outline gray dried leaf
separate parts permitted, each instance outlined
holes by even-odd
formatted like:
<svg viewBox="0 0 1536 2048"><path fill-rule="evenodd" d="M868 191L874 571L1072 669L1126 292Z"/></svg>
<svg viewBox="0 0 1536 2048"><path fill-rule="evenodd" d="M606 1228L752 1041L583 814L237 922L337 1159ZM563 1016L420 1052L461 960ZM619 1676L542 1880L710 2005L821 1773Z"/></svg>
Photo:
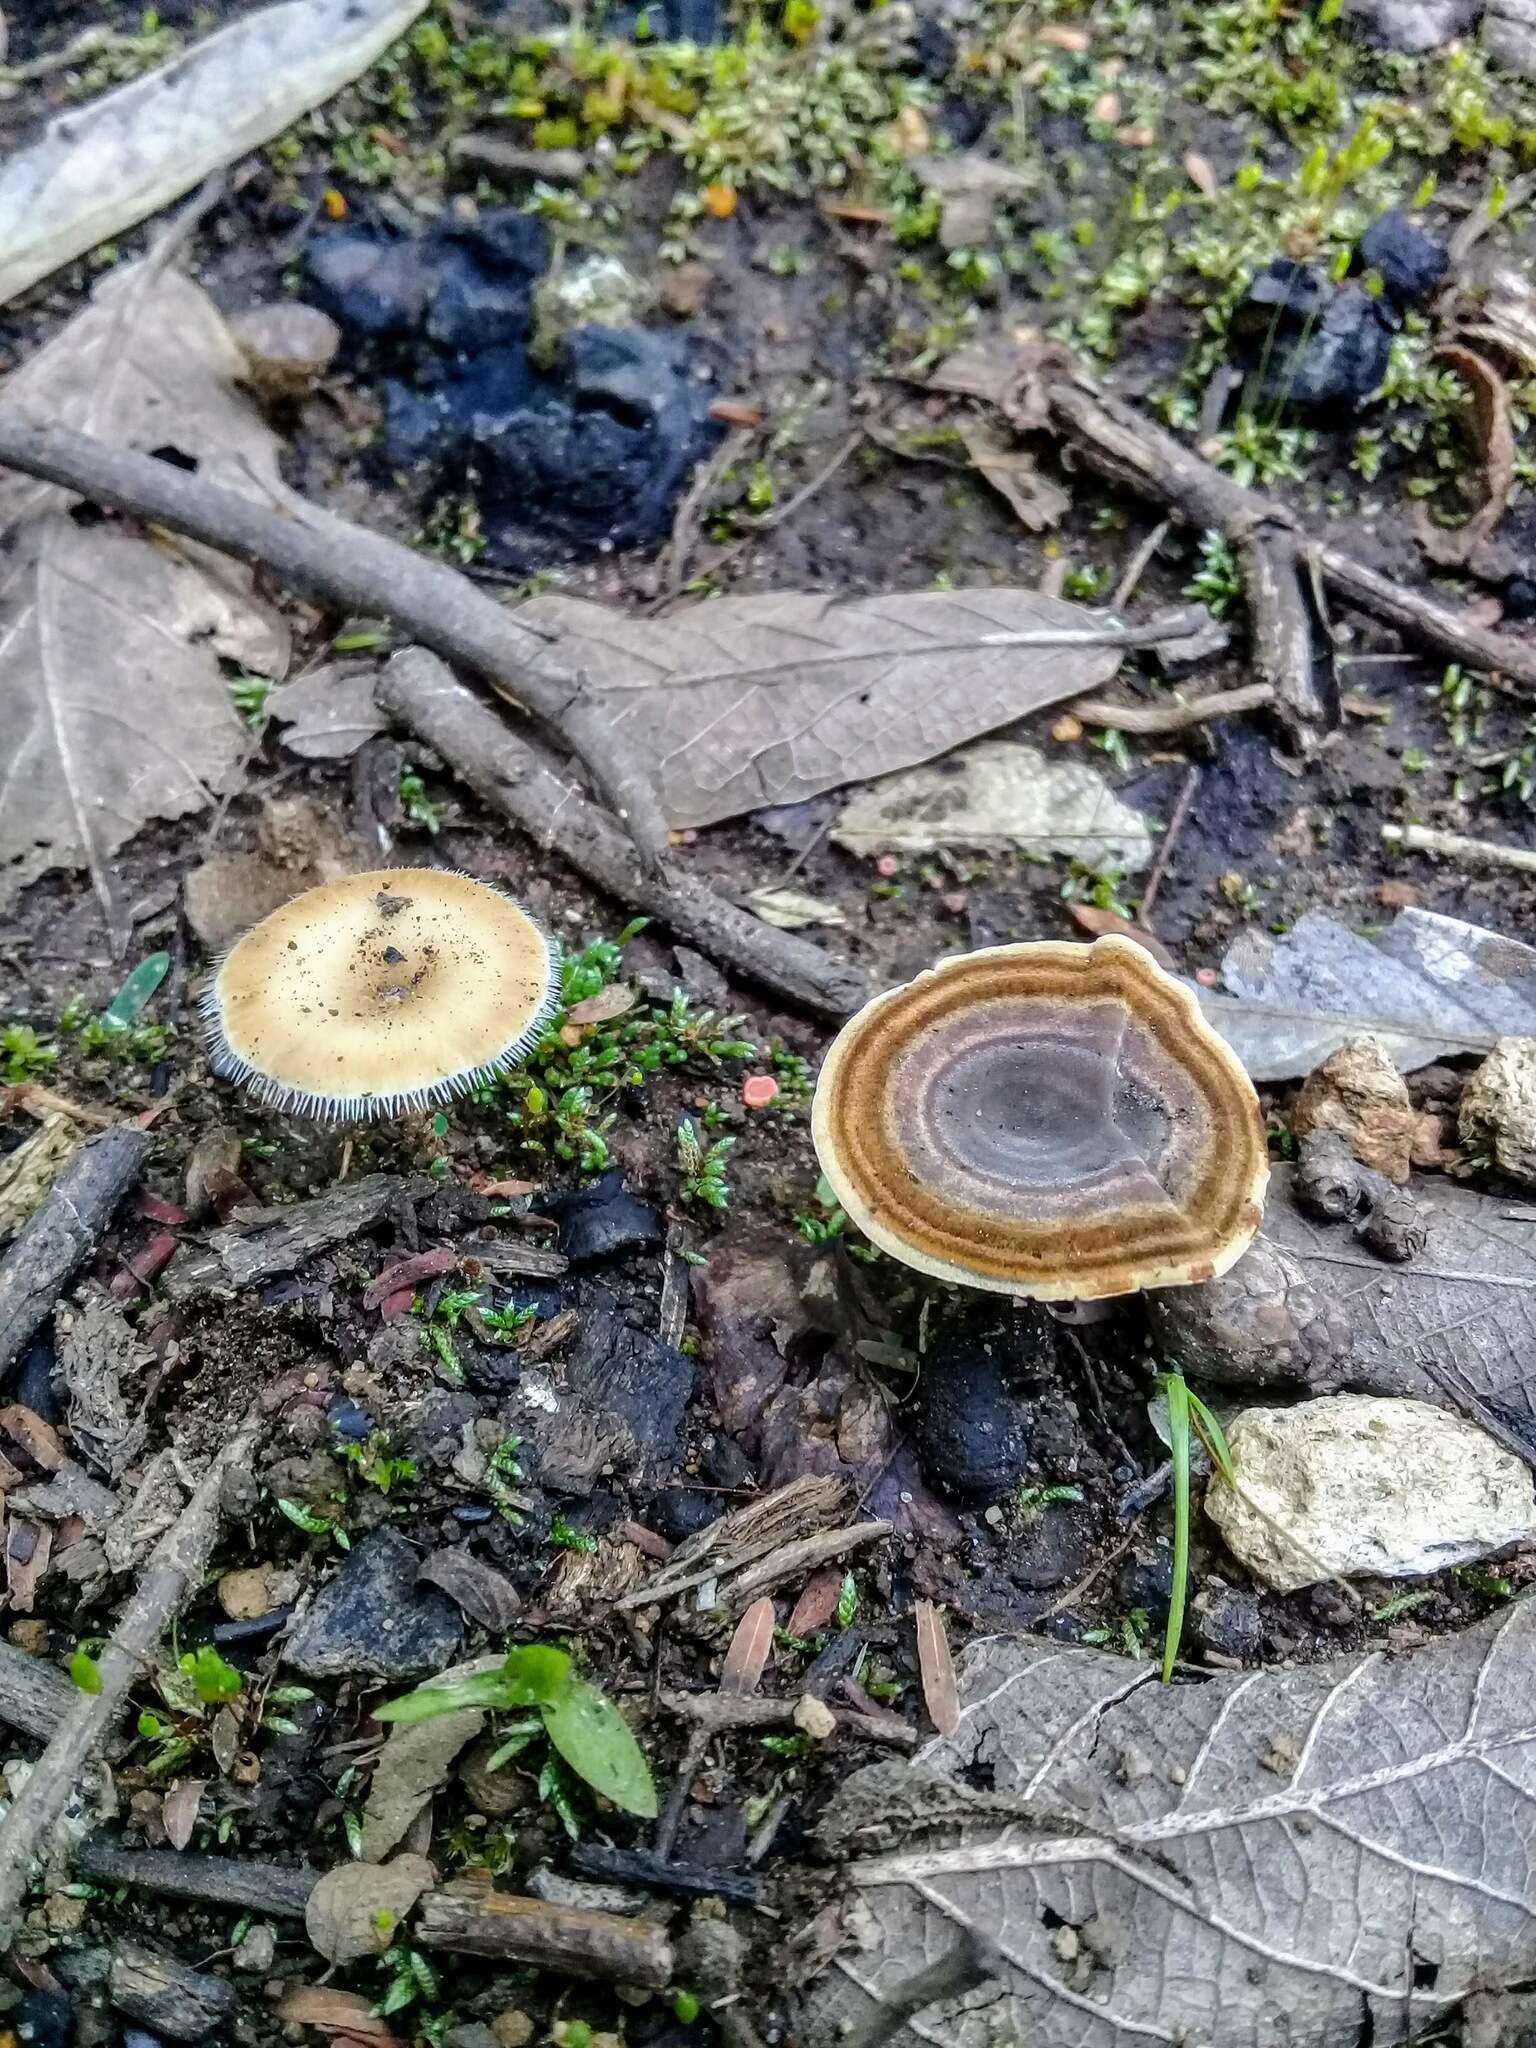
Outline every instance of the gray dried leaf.
<svg viewBox="0 0 1536 2048"><path fill-rule="evenodd" d="M426 0L352 0L341 10L333 0L288 0L248 14L170 63L85 106L68 106L30 148L12 154L0 173L0 303L188 191L208 174L263 144L359 75L422 11Z"/></svg>
<svg viewBox="0 0 1536 2048"><path fill-rule="evenodd" d="M889 2048L976 2048L1006 2038L1041 2048L1111 2048L1220 2039L1221 2048L1327 2048L1368 2037L1381 2044L1428 2037L1470 1991L1527 1981L1536 1967L1536 1924L1528 1903L1536 1722L1529 1691L1536 1604L1523 1600L1486 1625L1393 1660L1378 1655L1163 1688L1150 1666L1048 1643L996 1637L973 1645L962 1663L960 1727L918 1754L957 1793L947 1814L850 1867L856 1898L844 1921L853 1938L806 1997L804 2048L827 2048L890 2020ZM976 1941L982 1957L969 1991L902 2016L901 1988L918 1971ZM989 1784L1014 1811L977 1812L964 1772L984 1760Z"/></svg>
<svg viewBox="0 0 1536 2048"><path fill-rule="evenodd" d="M286 750L303 758L340 760L348 757L387 727L387 721L374 705L374 671L369 665L329 664L272 691L266 706L269 715L285 728L281 738Z"/></svg>
<svg viewBox="0 0 1536 2048"><path fill-rule="evenodd" d="M1348 1224L1317 1222L1302 1213L1289 1198L1295 1170L1281 1166L1274 1171L1263 1229L1263 1239L1282 1248L1305 1269L1315 1291L1342 1305L1350 1325L1350 1386L1365 1392L1406 1395L1457 1408L1501 1435L1509 1433L1536 1463L1536 1381L1530 1366L1536 1319L1536 1210L1523 1210L1443 1179L1419 1181L1416 1188L1428 1230L1424 1252L1404 1265L1386 1264L1359 1241Z"/></svg>
<svg viewBox="0 0 1536 2048"><path fill-rule="evenodd" d="M182 1851L188 1847L194 1832L202 1797L208 1782L203 1780L182 1780L164 1796L162 1819L167 1838L174 1849Z"/></svg>
<svg viewBox="0 0 1536 2048"><path fill-rule="evenodd" d="M509 1631L521 1612L522 1600L515 1586L503 1573L459 1547L444 1547L428 1555L420 1567L417 1581L431 1584L449 1595L467 1616L497 1635Z"/></svg>
<svg viewBox="0 0 1536 2048"><path fill-rule="evenodd" d="M845 806L831 832L833 842L860 856L890 850L921 854L941 848L1011 848L1034 853L1062 852L1092 867L1111 865L1132 873L1147 866L1153 845L1143 817L1117 797L1100 775L1086 763L1045 758L1037 749L1009 741L984 741L951 759L888 776Z"/></svg>
<svg viewBox="0 0 1536 2048"><path fill-rule="evenodd" d="M601 700L626 748L650 768L666 815L676 827L701 826L765 806L796 803L821 791L926 761L1019 717L1106 683L1120 664L1100 615L1035 590L991 588L895 594L841 601L821 595L778 593L714 600L667 618L645 620L563 595L541 595L518 609L516 619L546 640L540 667Z"/></svg>
<svg viewBox="0 0 1536 2048"><path fill-rule="evenodd" d="M318 1881L305 1908L306 1931L315 1949L331 1963L344 1964L383 1953L396 1937L397 1930L435 1878L433 1866L425 1856L404 1853L389 1864L351 1863L331 1870Z"/></svg>
<svg viewBox="0 0 1536 2048"><path fill-rule="evenodd" d="M1309 912L1283 937L1247 930L1230 946L1220 969L1227 994L1198 991L1206 1016L1234 1048L1255 1081L1304 1077L1349 1039L1369 1032L1382 1038L1397 1066L1408 1072L1450 1054L1488 1052L1499 1035L1536 1036L1536 948L1453 918L1409 908L1373 939L1365 939L1322 912Z"/></svg>
<svg viewBox="0 0 1536 2048"><path fill-rule="evenodd" d="M1026 529L1035 534L1060 523L1072 506L1068 493L1041 473L1028 450L981 418L963 419L957 429L974 466L987 482L1004 497Z"/></svg>
<svg viewBox="0 0 1536 2048"><path fill-rule="evenodd" d="M414 1821L439 1788L446 1783L459 1752L481 1733L487 1717L477 1709L467 1709L420 1722L393 1727L374 1769L363 1817L361 1856L364 1863L377 1864L405 1839Z"/></svg>
<svg viewBox="0 0 1536 2048"><path fill-rule="evenodd" d="M194 544L140 533L124 522L81 524L70 516L72 493L16 474L0 475L0 534L7 542L0 574L0 725L8 735L0 767L0 898L52 866L88 865L115 935L124 935L126 913L111 894L110 857L151 817L175 818L200 809L236 775L248 742L220 670L221 655L269 675L285 669L289 642L281 620L253 595L253 572ZM268 501L283 494L275 439L235 383L239 356L212 301L189 279L151 259L107 276L82 312L5 383L4 403L17 412L141 450L171 445L196 460L205 480Z"/></svg>
<svg viewBox="0 0 1536 2048"><path fill-rule="evenodd" d="M129 1400L124 1390L124 1378L132 1386L148 1362L148 1351L141 1345L118 1304L105 1296L93 1296L60 1325L57 1349L59 1371L68 1395L70 1432L83 1457L115 1482L142 1450L147 1428L140 1399Z"/></svg>

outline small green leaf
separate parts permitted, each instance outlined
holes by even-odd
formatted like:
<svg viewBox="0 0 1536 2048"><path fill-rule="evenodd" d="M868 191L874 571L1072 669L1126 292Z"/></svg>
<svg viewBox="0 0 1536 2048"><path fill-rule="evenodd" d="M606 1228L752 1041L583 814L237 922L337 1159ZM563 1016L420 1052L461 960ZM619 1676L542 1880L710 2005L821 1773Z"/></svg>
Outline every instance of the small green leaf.
<svg viewBox="0 0 1536 2048"><path fill-rule="evenodd" d="M504 1669L470 1677L447 1684L425 1684L409 1694L374 1708L374 1718L382 1722L409 1725L469 1707L496 1709L525 1704L524 1700L510 1697Z"/></svg>
<svg viewBox="0 0 1536 2048"><path fill-rule="evenodd" d="M858 1612L859 1600L857 1585L853 1574L849 1571L843 1575L836 1612L837 1625L842 1630L852 1626Z"/></svg>
<svg viewBox="0 0 1536 2048"><path fill-rule="evenodd" d="M572 1683L571 1660L568 1654L550 1646L536 1644L513 1650L507 1656L503 1669L503 1681L507 1690L505 1705L550 1707L558 1701Z"/></svg>
<svg viewBox="0 0 1536 2048"><path fill-rule="evenodd" d="M1174 1543L1171 1598L1167 1617L1161 1678L1166 1685L1172 1681L1183 1627L1189 1570L1190 1522L1190 1479L1191 1395L1181 1372L1166 1373L1163 1383L1167 1404L1173 1484L1174 1520Z"/></svg>
<svg viewBox="0 0 1536 2048"><path fill-rule="evenodd" d="M699 1999L691 1990L679 1989L673 1994L672 2007L676 2019L683 2025L691 2025L698 2020L701 2008Z"/></svg>
<svg viewBox="0 0 1536 2048"><path fill-rule="evenodd" d="M493 1774L524 1751L529 1744L544 1735L543 1718L535 1713L504 1730L502 1741L483 1767L487 1775Z"/></svg>
<svg viewBox="0 0 1536 2048"><path fill-rule="evenodd" d="M95 1658L81 1647L75 1651L70 1660L69 1669L70 1678L79 1690L90 1695L99 1695L103 1689L101 1673Z"/></svg>
<svg viewBox="0 0 1536 2048"><path fill-rule="evenodd" d="M236 1697L243 1688L243 1675L224 1660L214 1645L204 1645L194 1652L185 1653L179 1660L179 1668L190 1678L199 1701L206 1705L217 1704Z"/></svg>
<svg viewBox="0 0 1536 2048"><path fill-rule="evenodd" d="M598 1792L626 1812L653 1819L658 1811L655 1787L644 1754L619 1710L607 1697L585 1681L572 1679L554 1701L544 1706L545 1725L552 1744L573 1770Z"/></svg>

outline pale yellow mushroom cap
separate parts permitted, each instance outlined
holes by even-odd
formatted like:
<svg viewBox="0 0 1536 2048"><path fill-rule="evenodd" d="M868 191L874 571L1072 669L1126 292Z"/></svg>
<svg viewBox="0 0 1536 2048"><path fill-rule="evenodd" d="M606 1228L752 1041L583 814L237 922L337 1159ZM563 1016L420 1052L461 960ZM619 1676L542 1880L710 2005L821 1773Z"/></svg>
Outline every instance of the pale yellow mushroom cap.
<svg viewBox="0 0 1536 2048"><path fill-rule="evenodd" d="M459 873L425 869L390 869L356 875L309 890L268 916L232 947L202 1001L212 1067L276 1110L330 1120L387 1117L445 1102L517 1064L537 1040L557 1001L558 961L553 944L525 912L496 889Z"/></svg>
<svg viewBox="0 0 1536 2048"><path fill-rule="evenodd" d="M845 1025L823 1063L813 1107L813 1137L823 1170L847 1213L876 1245L911 1267L948 1281L1043 1300L1090 1299L1205 1281L1226 1271L1252 1240L1261 1220L1269 1169L1265 1131L1253 1085L1234 1053L1207 1024L1192 993L1125 937L1110 936L1088 945L1045 941L988 949L952 959L870 1003Z"/></svg>

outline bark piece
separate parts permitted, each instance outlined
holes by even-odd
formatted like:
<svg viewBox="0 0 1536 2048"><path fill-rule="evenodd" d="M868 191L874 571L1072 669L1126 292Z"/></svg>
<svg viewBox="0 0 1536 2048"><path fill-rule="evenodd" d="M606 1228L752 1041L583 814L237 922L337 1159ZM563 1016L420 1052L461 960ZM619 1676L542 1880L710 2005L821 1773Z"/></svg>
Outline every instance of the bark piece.
<svg viewBox="0 0 1536 2048"><path fill-rule="evenodd" d="M199 2043L232 2021L236 2002L234 1987L224 1979L183 1966L135 1943L118 1943L113 1955L108 1980L108 1997L112 2006L131 2020L163 2038L176 2042Z"/></svg>
<svg viewBox="0 0 1536 2048"><path fill-rule="evenodd" d="M671 1945L662 1927L601 1912L557 1906L470 1883L451 1886L424 1895L412 1931L421 1946L486 1957L499 1962L527 1964L569 1976L661 1988L670 1983L674 1969Z"/></svg>
<svg viewBox="0 0 1536 2048"><path fill-rule="evenodd" d="M10 1365L47 1316L69 1278L95 1248L122 1198L136 1182L150 1147L150 1134L132 1126L115 1126L83 1145L0 1261L0 1372Z"/></svg>

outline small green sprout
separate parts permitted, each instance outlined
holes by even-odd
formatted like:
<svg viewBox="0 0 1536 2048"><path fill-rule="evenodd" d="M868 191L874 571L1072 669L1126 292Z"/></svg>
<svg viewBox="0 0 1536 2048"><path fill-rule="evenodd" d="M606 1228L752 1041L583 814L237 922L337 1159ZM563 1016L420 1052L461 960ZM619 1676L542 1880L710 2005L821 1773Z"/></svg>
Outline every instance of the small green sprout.
<svg viewBox="0 0 1536 2048"><path fill-rule="evenodd" d="M734 1137L723 1137L705 1145L693 1120L685 1117L676 1132L677 1159L681 1175L680 1198L684 1203L702 1205L721 1212L729 1208L730 1191L726 1178L726 1160L736 1141Z"/></svg>

